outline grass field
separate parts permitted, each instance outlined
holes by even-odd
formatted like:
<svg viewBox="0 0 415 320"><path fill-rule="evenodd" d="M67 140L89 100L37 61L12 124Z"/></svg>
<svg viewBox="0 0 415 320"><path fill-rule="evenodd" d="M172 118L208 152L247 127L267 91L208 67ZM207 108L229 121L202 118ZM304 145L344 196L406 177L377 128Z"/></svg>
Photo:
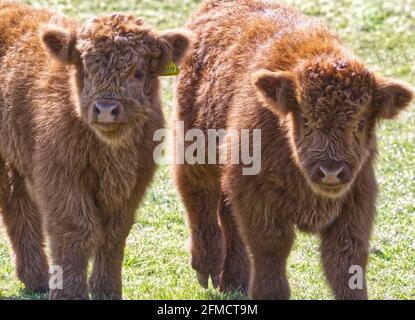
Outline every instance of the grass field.
<svg viewBox="0 0 415 320"><path fill-rule="evenodd" d="M415 299L415 109L413 107L396 121L381 124L378 134L380 154L377 166L377 175L381 191L378 202L378 215L372 240L368 274L369 298L374 299ZM124 299L245 299L240 295L223 295L212 289L204 290L199 286L190 265L186 246L187 232L183 216L183 210L170 177L168 168L162 166L138 214L136 222L128 239L123 270ZM398 1L386 0L291 0L287 2L295 5L308 14L319 17L335 29L356 53L374 69L385 75L398 77L415 85L415 0ZM97 14L115 11L129 11L141 16L159 29L183 25L200 2L193 0L88 0L45 0L41 1L25 1L39 7L48 7L83 20ZM293 299L331 299L332 295L324 279L318 254L318 238L298 233L297 241L289 259L289 274ZM6 236L3 228L0 232L0 298L25 299L47 298L25 292L22 285L16 277ZM163 95L166 114L170 115L172 108L172 79L164 80Z"/></svg>

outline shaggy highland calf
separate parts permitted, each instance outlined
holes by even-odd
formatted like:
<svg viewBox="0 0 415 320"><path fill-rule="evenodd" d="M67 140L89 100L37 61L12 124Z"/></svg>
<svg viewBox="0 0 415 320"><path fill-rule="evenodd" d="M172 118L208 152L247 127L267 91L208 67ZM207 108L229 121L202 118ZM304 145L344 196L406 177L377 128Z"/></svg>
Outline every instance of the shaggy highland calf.
<svg viewBox="0 0 415 320"><path fill-rule="evenodd" d="M295 235L295 226L304 231L321 235L321 253L326 276L337 299L367 299L366 280L361 289L354 289L348 286L351 265L360 266L364 277L368 256L368 246L375 213L375 201L377 190L373 167L376 151L375 127L378 120L394 118L411 101L413 94L407 85L398 81L383 78L371 72L343 46L339 39L322 24L288 7L268 1L254 0L233 0L225 1L207 0L188 27L196 34L196 44L184 62L177 89L177 119L184 121L184 128L241 130L261 129L261 155L261 169L258 175L243 175L243 164L209 165L176 165L176 181L187 211L190 230L192 265L202 286L207 287L210 275L214 286L220 285L221 290L248 289L251 299L286 299L291 296L286 274L286 265ZM247 146L233 145L229 136L224 139L223 150L236 150Z"/></svg>
<svg viewBox="0 0 415 320"><path fill-rule="evenodd" d="M16 255L17 273L28 289L42 291L48 290L48 265L44 249L44 227L49 238L52 263L63 269L63 289L52 289L49 295L53 299L87 299L89 290L94 298L109 298L118 299L122 297L121 269L126 238L133 223L135 213L155 170L153 133L164 125L160 102L158 74L171 60L179 63L189 44L189 32L180 30L157 33L133 16L116 14L96 18L84 27L72 19L22 5L2 2L0 6L0 130L1 212ZM92 273L87 286L87 267L90 257L94 260Z"/></svg>

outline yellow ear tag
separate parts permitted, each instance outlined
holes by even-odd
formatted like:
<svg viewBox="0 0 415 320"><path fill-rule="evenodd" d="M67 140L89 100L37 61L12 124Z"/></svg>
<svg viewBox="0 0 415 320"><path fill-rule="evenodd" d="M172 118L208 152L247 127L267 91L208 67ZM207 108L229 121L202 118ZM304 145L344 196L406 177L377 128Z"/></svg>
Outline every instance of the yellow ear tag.
<svg viewBox="0 0 415 320"><path fill-rule="evenodd" d="M178 66L173 62L170 62L164 69L160 74L160 76L175 76L179 75L180 71Z"/></svg>

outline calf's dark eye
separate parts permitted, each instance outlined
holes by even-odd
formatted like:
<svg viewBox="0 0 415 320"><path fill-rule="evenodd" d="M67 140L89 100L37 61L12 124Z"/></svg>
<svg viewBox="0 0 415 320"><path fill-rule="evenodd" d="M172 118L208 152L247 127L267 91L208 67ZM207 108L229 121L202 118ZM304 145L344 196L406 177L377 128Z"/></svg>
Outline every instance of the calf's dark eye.
<svg viewBox="0 0 415 320"><path fill-rule="evenodd" d="M144 72L141 70L136 70L134 75L136 79L141 80L143 77L144 79Z"/></svg>

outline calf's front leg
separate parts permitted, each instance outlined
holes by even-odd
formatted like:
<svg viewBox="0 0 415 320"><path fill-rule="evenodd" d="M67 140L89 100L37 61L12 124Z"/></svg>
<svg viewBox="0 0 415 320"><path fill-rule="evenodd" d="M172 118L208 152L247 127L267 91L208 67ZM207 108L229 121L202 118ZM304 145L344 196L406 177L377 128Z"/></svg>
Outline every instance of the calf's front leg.
<svg viewBox="0 0 415 320"><path fill-rule="evenodd" d="M232 207L239 224L242 233L243 239L248 249L251 261L250 266L249 298L257 300L284 300L290 298L290 290L286 272L287 259L291 250L295 236L293 225L282 218L278 203L273 203L272 199L278 199L278 197L266 199L262 198L263 193L259 192L252 194L245 192L237 198L232 198Z"/></svg>
<svg viewBox="0 0 415 320"><path fill-rule="evenodd" d="M52 258L53 261L52 266L62 269L62 287L56 281L56 288L53 283L50 292L49 299L54 300L86 300L90 297L88 296L87 275L87 269L88 263L93 247L93 231L87 226L72 226L74 230L70 231L65 228L60 229L54 228L49 228Z"/></svg>
<svg viewBox="0 0 415 320"><path fill-rule="evenodd" d="M104 221L103 232L103 236L94 253L94 259L93 270L89 282L90 293L93 299L105 299L122 300L122 265L124 254L124 250L127 238L133 222L134 211L126 216L115 215Z"/></svg>
<svg viewBox="0 0 415 320"><path fill-rule="evenodd" d="M321 232L322 243L321 244L321 251L324 269L326 277L334 293L336 299L343 300L360 300L368 299L366 277L366 268L368 259L369 247L369 241L375 213L374 194L372 198L364 190L354 195L350 195L346 201L341 216L335 220L333 224Z"/></svg>
<svg viewBox="0 0 415 320"><path fill-rule="evenodd" d="M100 231L100 226L97 220L96 208L92 197L78 185L62 191L64 184L56 184L56 192L48 192L41 195L41 201L46 218L46 228L50 242L50 248L52 259L52 266L57 274L52 274L49 282L50 292L49 299L88 299L87 272L88 262L90 258L97 241L97 235L103 234Z"/></svg>

